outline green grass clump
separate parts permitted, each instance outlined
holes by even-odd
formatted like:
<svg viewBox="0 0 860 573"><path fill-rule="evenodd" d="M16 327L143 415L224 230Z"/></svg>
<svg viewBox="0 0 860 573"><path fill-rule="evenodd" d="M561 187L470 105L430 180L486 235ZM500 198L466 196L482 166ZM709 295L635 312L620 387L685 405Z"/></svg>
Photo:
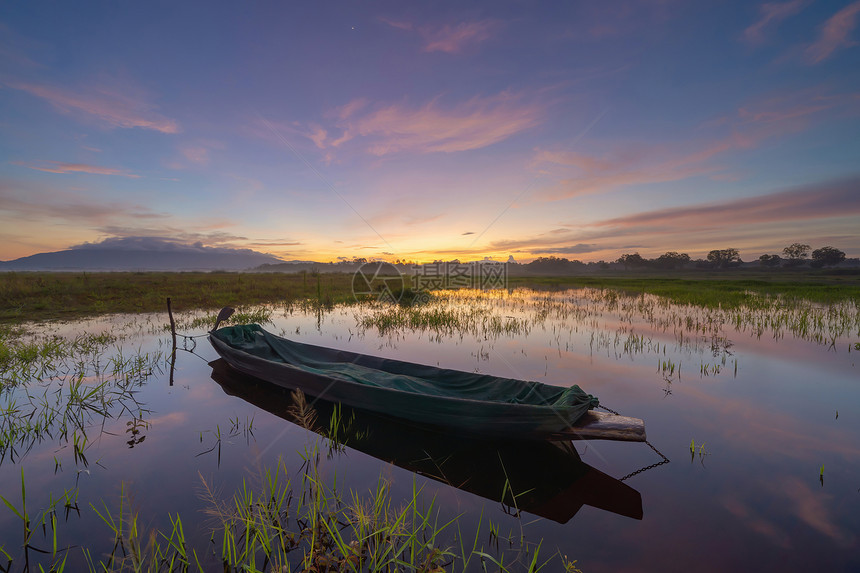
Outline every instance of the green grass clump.
<svg viewBox="0 0 860 573"><path fill-rule="evenodd" d="M381 478L373 489L366 492L351 491L343 494L323 479L319 471L320 451L318 443L302 453L303 465L296 479L291 479L282 460L274 470L264 470L257 485L245 480L229 499L221 496L215 486L200 475L199 495L207 504L205 513L211 520L208 549L197 549L188 542L182 518L171 515L169 529L144 531L123 487L118 509L113 511L104 503L90 506L114 534L114 551L95 559L89 547L83 549L90 571L152 571L171 570L204 571L216 568L226 571L367 572L412 571L432 573L492 565L492 571L534 571L558 565L562 571L578 572L575 563L560 554L541 557L541 545L521 539L500 547L491 537L485 541L481 517L473 537L459 531L459 516L443 519L434 499L425 500L420 487L413 483L412 496L395 504L389 483Z"/></svg>
<svg viewBox="0 0 860 573"><path fill-rule="evenodd" d="M117 336L109 332L95 333L85 333L69 338L54 335L37 337L25 337L21 336L4 338L0 337L0 388L16 385L20 382L37 381L50 378L65 377L74 364L81 371L85 363L96 362L98 357L118 340Z"/></svg>
<svg viewBox="0 0 860 573"><path fill-rule="evenodd" d="M108 547L64 545L62 526L55 517L59 502L79 513L76 490L64 493L58 500L50 499L45 510L33 511L34 502L27 498L23 472L21 483L21 503L4 496L0 500L21 522L24 533L24 546L17 546L32 566L46 564L53 570L84 565L91 571L208 571L383 572L408 571L435 573L452 570L535 571L556 570L579 573L576 563L560 553L542 553L542 543L527 541L521 523L519 534L502 535L499 526L479 517L473 533L462 531L461 514L444 516L435 499L425 495L416 480L405 499L396 499L388 481L381 477L368 491L342 491L336 478L321 470L323 443L337 437L321 438L298 452L302 464L292 477L281 458L273 469L262 468L253 479L244 479L232 494L226 495L201 473L198 491L208 521L189 524L177 514L168 514L169 526L152 528L141 522L126 483L122 484L118 505L99 500L83 509L98 515L108 535L93 532L91 540L111 540ZM11 564L20 558L11 545L0 544L0 552ZM334 412L328 426L348 424L339 411ZM327 434L346 435L348 427Z"/></svg>
<svg viewBox="0 0 860 573"><path fill-rule="evenodd" d="M14 463L25 455L37 444L46 440L72 446L76 464L87 465L85 452L89 443L87 432L95 428L103 428L106 421L128 415L140 423L147 412L136 400L135 394L148 377L161 369L166 355L162 351L130 352L119 345L122 336L110 331L97 333L84 333L71 337L32 334L0 338L0 465L7 461Z"/></svg>
<svg viewBox="0 0 860 573"><path fill-rule="evenodd" d="M485 306L468 306L462 305L447 307L445 298L438 298L429 304L413 305L382 305L374 312L356 317L360 328L375 328L382 334L403 330L422 331L429 331L439 335L451 335L455 333L470 333L477 336L482 334L490 336L521 334L527 333L529 328L527 321L513 317L501 316Z"/></svg>
<svg viewBox="0 0 860 573"><path fill-rule="evenodd" d="M222 325L235 324L249 324L253 323L263 325L271 323L271 319L273 312L272 308L264 306L252 307L244 306L240 306L230 317L221 323ZM203 328L209 330L214 326L218 313L213 311L202 316L197 316L187 320L181 317L177 317L176 324L178 330L188 329L193 330ZM165 325L165 329L169 331L169 325Z"/></svg>

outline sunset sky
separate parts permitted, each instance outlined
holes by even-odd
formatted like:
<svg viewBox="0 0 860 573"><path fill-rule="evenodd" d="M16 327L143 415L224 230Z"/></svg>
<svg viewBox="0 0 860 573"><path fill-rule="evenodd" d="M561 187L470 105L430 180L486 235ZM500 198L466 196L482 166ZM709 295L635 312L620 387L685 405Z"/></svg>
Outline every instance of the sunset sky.
<svg viewBox="0 0 860 573"><path fill-rule="evenodd" d="M356 257L415 260L509 258L523 262L550 255L593 261L635 252L651 258L673 249L701 258L711 249L736 247L747 261L797 242L834 246L857 258L860 250L860 1L704 2L644 1L604 2L273 2L269 3L7 2L0 14L0 261L120 237L156 237L220 247L249 248L288 259L325 261Z"/></svg>

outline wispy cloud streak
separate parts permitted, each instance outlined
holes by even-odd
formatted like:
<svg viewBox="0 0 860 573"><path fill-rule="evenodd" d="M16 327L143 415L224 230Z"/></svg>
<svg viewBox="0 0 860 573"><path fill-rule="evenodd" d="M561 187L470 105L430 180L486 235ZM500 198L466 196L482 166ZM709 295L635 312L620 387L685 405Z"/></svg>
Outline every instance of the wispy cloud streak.
<svg viewBox="0 0 860 573"><path fill-rule="evenodd" d="M167 218L167 214L155 212L144 206L122 202L107 202L81 194L11 180L0 180L0 203L4 207L0 211L0 217L18 223L29 221L44 224L48 221L54 220L69 224L91 226L118 224L143 219L149 220Z"/></svg>
<svg viewBox="0 0 860 573"><path fill-rule="evenodd" d="M621 186L675 181L712 172L714 168L703 164L706 160L733 147L734 143L730 139L714 143L699 151L677 155L655 147L634 147L621 150L613 154L601 157L581 153L537 149L532 164L536 168L551 166L561 167L566 172L572 171L576 175L561 179L558 184L543 192L546 199L555 200L608 191Z"/></svg>
<svg viewBox="0 0 860 573"><path fill-rule="evenodd" d="M681 207L656 210L572 225L537 235L493 241L489 246L494 251L535 254L582 254L621 249L648 249L650 244L664 244L666 249L693 248L702 242L711 243L714 236L731 236L737 238L749 231L768 225L797 225L821 219L827 226L831 220L860 216L860 176L849 179L812 184L753 197ZM617 246L625 237L638 245Z"/></svg>
<svg viewBox="0 0 860 573"><path fill-rule="evenodd" d="M58 174L81 173L101 175L109 175L126 177L131 178L138 178L141 176L129 172L123 169L111 168L86 164L68 163L53 161L49 161L30 163L17 161L12 163L31 169L45 172Z"/></svg>
<svg viewBox="0 0 860 573"><path fill-rule="evenodd" d="M165 117L156 111L156 107L139 96L120 91L98 86L92 86L82 91L74 91L46 85L20 82L10 82L8 86L46 100L58 110L64 113L75 114L94 119L113 127L146 129L168 134L179 133L179 127L176 121Z"/></svg>
<svg viewBox="0 0 860 573"><path fill-rule="evenodd" d="M506 91L491 97L476 97L452 107L443 107L438 97L417 109L404 104L394 104L368 110L362 101L349 103L338 111L343 132L339 137L326 139L326 133L315 130L308 137L319 147L338 147L351 140L361 138L367 142L366 151L378 157L403 151L422 153L467 151L492 145L539 124L543 118L542 106L524 100L523 96Z"/></svg>
<svg viewBox="0 0 860 573"><path fill-rule="evenodd" d="M763 41L765 36L765 29L773 27L783 20L800 12L806 3L806 0L792 0L792 1L781 3L765 3L760 7L761 17L757 22L747 28L744 32L744 38L747 42L754 43L759 43Z"/></svg>
<svg viewBox="0 0 860 573"><path fill-rule="evenodd" d="M451 54L459 52L469 45L482 42L491 37L492 31L500 26L495 21L489 20L475 22L465 22L454 25L446 25L439 29L432 32L428 32L425 37L427 41L423 51L429 52L440 51Z"/></svg>
<svg viewBox="0 0 860 573"><path fill-rule="evenodd" d="M856 27L858 14L860 14L860 1L856 1L838 12L825 22L818 40L806 49L806 55L810 63L815 64L819 63L830 57L833 53L839 49L857 45L857 41L852 41L849 37L851 33Z"/></svg>
<svg viewBox="0 0 860 573"><path fill-rule="evenodd" d="M180 150L183 157L190 162L199 165L208 165L210 160L209 155L209 151L206 147L198 146L188 146L190 147L185 147Z"/></svg>
<svg viewBox="0 0 860 573"><path fill-rule="evenodd" d="M830 217L839 217L860 214L860 177L845 180L806 186L755 197L696 206L665 209L605 220L595 223L594 227L638 228L670 225L677 229L700 229L706 227L760 224L778 221L794 221Z"/></svg>
<svg viewBox="0 0 860 573"><path fill-rule="evenodd" d="M450 54L459 53L469 46L481 43L489 39L495 31L501 28L501 24L498 20L488 19L477 21L467 21L454 24L445 24L441 26L415 26L411 22L389 19L384 17L379 20L394 28L407 31L415 31L424 39L423 52L434 52L438 51Z"/></svg>
<svg viewBox="0 0 860 573"><path fill-rule="evenodd" d="M532 162L532 168L557 177L558 183L543 192L544 199L556 200L609 191L620 187L677 181L700 175L720 176L725 167L715 163L731 152L756 148L766 141L804 131L812 124L833 119L842 115L856 115L860 110L860 98L851 93L834 94L822 86L754 100L741 107L731 114L705 124L714 134L710 140L693 141L670 145L648 144L632 145L610 150L602 155L555 149L536 149Z"/></svg>

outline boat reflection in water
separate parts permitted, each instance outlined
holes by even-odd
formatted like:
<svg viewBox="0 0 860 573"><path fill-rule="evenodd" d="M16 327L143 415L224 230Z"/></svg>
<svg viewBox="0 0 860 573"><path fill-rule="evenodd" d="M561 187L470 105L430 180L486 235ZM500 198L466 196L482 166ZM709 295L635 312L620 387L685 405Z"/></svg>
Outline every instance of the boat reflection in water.
<svg viewBox="0 0 860 573"><path fill-rule="evenodd" d="M473 439L441 432L371 413L317 399L312 402L316 420L309 429L328 437L330 421L333 414L341 420L335 441L381 460L470 493L561 523L569 521L584 504L635 519L643 519L641 494L634 489L583 462L570 442L531 441L526 442ZM286 389L235 371L221 358L210 363L213 378L227 394L235 396L288 421L307 427L307 416L299 418L294 397Z"/></svg>

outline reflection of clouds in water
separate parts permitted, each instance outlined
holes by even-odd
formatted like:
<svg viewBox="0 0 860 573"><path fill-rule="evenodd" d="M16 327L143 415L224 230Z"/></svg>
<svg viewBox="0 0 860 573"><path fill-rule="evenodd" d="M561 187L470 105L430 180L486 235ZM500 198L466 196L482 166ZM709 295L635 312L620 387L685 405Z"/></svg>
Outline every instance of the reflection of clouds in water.
<svg viewBox="0 0 860 573"><path fill-rule="evenodd" d="M788 509L808 525L820 533L831 538L840 545L849 546L853 544L856 536L843 531L837 526L829 508L833 506L833 496L819 491L813 491L810 485L805 483L795 476L783 481L775 491L787 497L789 501Z"/></svg>
<svg viewBox="0 0 860 573"><path fill-rule="evenodd" d="M751 404L746 397L736 398L709 395L704 390L691 386L684 388L685 397L691 398L710 409L710 415L697 417L695 423L700 428L732 440L733 446L756 452L766 452L800 460L808 460L811 454L830 452L839 454L848 460L860 459L860 446L843 431L832 427L816 426L813 420L799 422L797 413L784 413L765 410L758 404Z"/></svg>
<svg viewBox="0 0 860 573"><path fill-rule="evenodd" d="M723 500L723 506L734 516L738 519L738 525L747 527L755 533L763 536L768 539L774 544L782 548L789 548L790 544L790 536L772 521L763 516L759 515L757 511L738 499L729 497Z"/></svg>
<svg viewBox="0 0 860 573"><path fill-rule="evenodd" d="M520 289L482 293L474 291L445 292L422 309L462 310L479 328L437 333L430 329L402 328L385 334L356 325L364 317L387 311L363 305L335 308L318 313L313 306L258 305L271 310L273 323L265 328L298 341L421 363L567 385L578 383L608 406L645 419L651 441L673 459L673 463L635 479L643 486L648 534L633 526L613 530L614 541L606 545L607 518L592 514L582 551L594 570L620 570L646 562L665 569L735 570L758 559L791 560L797 568L819 558L824 565L846 563L845 548L856 542L856 521L848 506L856 494L844 495L815 481L822 454L837 454L848 471L856 470L860 452L856 420L849 405L857 403L852 353L788 335L784 339L737 329L711 311L658 305L656 297L609 296L596 289L544 293ZM138 389L148 426L145 443L128 449L127 414L104 427L114 435L90 436L91 475L84 474L88 487L110 491L119 480L134 480L156 515L179 509L198 510L195 499L182 500L179 488L198 483L197 469L229 488L240 482L245 468L257 473L283 453L292 469L317 436L226 394L212 381L208 361L217 357L206 339L199 337L195 356L178 353L175 386L169 388L164 366ZM166 313L93 319L47 327L37 335L112 332L127 358L139 352L170 352ZM342 481L362 492L372 488L383 478L391 480L392 491L408 499L415 476L352 451L324 463L323 475ZM75 469L70 445L58 451L56 442L35 448L25 460L29 493L36 492L74 483ZM586 460L614 476L656 461L651 450L628 444L596 441L575 444ZM699 363L720 363L711 353L712 330L691 339L684 314L703 324L713 317L715 330L734 343L728 364L718 377L699 377ZM426 491L446 510L467 513L467 521L490 511L482 500L460 490L429 484ZM214 310L177 313L190 336L204 333ZM689 438L704 442L715 455L686 475ZM535 535L565 548L569 532L544 523L535 523ZM787 476L796 462L815 465L808 484L796 478L760 476ZM658 360L681 364L682 376L665 383ZM642 541L674 540L671 558L664 555L664 543L653 543L662 553L648 556ZM217 465L217 453L195 457L216 443L215 428L221 430L222 466ZM174 470L184 484L163 488L156 476ZM0 483L11 491L20 486L20 473L6 472ZM51 476L55 455L63 462L64 472ZM841 411L838 422L826 411L832 401ZM495 316L501 320L496 331L482 330ZM737 356L742 368L734 379L731 362ZM199 317L207 317L206 326L189 326ZM247 440L244 431L253 419L253 437ZM106 347L105 361L115 352L113 342ZM825 552L810 558L811 547ZM494 523L507 519L496 511ZM239 433L231 437L234 419Z"/></svg>
<svg viewBox="0 0 860 573"><path fill-rule="evenodd" d="M156 427L160 430L163 430L171 428L178 428L184 425L188 422L189 417L186 412L172 412L167 414L152 417L147 421L152 427Z"/></svg>
<svg viewBox="0 0 860 573"><path fill-rule="evenodd" d="M838 527L830 509L833 504L834 496L816 490L808 484L795 477L788 477L776 482L758 483L760 490L754 502L747 502L733 494L723 499L722 506L736 518L738 527L744 526L782 548L788 549L797 539L791 539L805 536L806 532L798 528L783 516L781 525L774 521L780 516L773 515L772 508L780 508L814 530L842 546L848 547L854 544L856 536ZM770 512L770 517L761 514ZM763 512L760 507L767 508Z"/></svg>

